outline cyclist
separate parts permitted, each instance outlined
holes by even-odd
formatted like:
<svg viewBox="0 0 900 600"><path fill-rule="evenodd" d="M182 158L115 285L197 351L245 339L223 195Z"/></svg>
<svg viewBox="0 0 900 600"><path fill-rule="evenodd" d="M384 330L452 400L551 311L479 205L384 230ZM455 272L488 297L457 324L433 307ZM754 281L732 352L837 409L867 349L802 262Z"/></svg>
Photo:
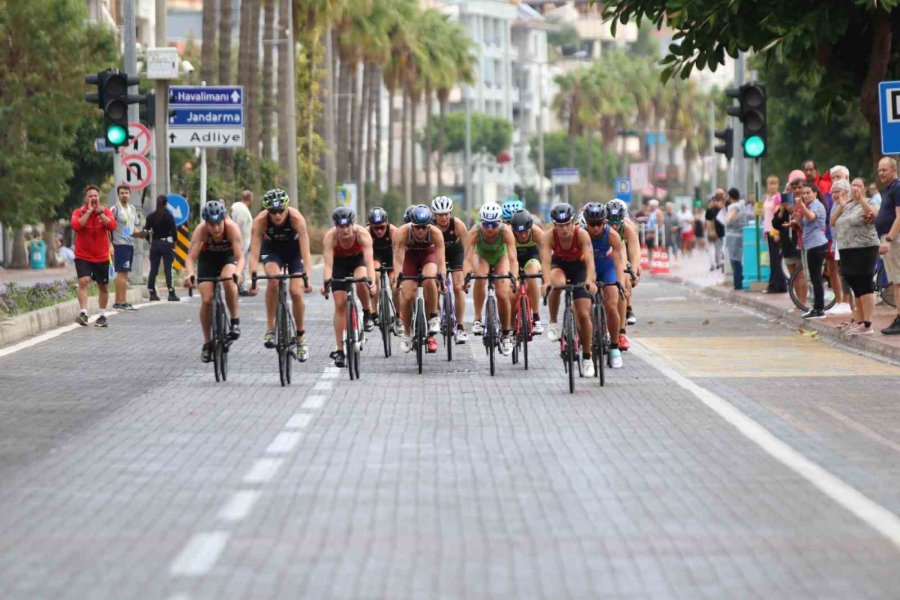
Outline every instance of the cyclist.
<svg viewBox="0 0 900 600"><path fill-rule="evenodd" d="M551 285L575 284L586 282L588 287L574 290L574 312L578 331L581 342L584 362L583 369L584 375L589 377L595 375L590 353L592 330L590 315L591 297L596 290L596 275L591 240L588 233L575 224L575 212L572 206L566 203L560 203L551 208L551 218L553 225L549 235L544 235L541 245L542 268L545 293L550 292L548 301L550 316L548 331L548 337L551 342L557 342L561 336L560 326L556 322L559 306L560 290L549 291Z"/></svg>
<svg viewBox="0 0 900 600"><path fill-rule="evenodd" d="M497 275L505 275L511 272L518 273L518 265L515 238L511 230L501 223L502 207L494 202L488 202L482 206L479 213L480 225L473 226L466 236L466 245L464 275L474 271L477 275L484 276L490 271ZM510 280L498 280L495 285L498 308L502 329L500 344L500 350L503 355L511 354L514 341L510 306L514 291ZM475 318L473 324L473 333L479 335L484 332L481 316L486 293L486 280L475 281L474 298Z"/></svg>
<svg viewBox="0 0 900 600"><path fill-rule="evenodd" d="M620 350L625 351L630 347L625 325L632 325L637 322L632 307L633 287L637 285L641 277L640 256L641 250L636 226L628 218L628 208L624 201L615 198L607 203L607 220L610 225L619 235L623 243L622 258L626 267L626 271L630 271L630 275L624 278L622 282L624 289L624 298L619 297L619 316L620 330L618 338Z"/></svg>
<svg viewBox="0 0 900 600"><path fill-rule="evenodd" d="M375 268L383 267L387 269L393 269L393 254L392 237L398 228L389 223L389 214L381 207L375 207L370 210L368 217L368 229L373 241L373 255ZM377 306L370 318L365 321L365 330L370 331L374 328L378 315ZM380 296L380 279L376 278L376 299ZM399 335L399 324L394 322L393 329L395 335ZM394 306L398 305L397 294L394 290L393 295Z"/></svg>
<svg viewBox="0 0 900 600"><path fill-rule="evenodd" d="M607 328L610 335L610 360L612 368L621 368L623 363L619 346L619 293L616 283L625 280L623 255L623 241L607 222L607 207L600 203L591 202L584 206L583 213L592 245L597 285L603 287L601 294L607 317Z"/></svg>
<svg viewBox="0 0 900 600"><path fill-rule="evenodd" d="M467 233L466 225L459 219L452 216L453 200L446 196L436 196L432 202L431 207L435 223L443 236L448 269L457 269L451 274L455 297L454 309L457 322L457 330L454 335L457 344L464 344L468 340L463 324L465 309L465 293L463 289L463 275L461 271L464 260L464 248L463 243Z"/></svg>
<svg viewBox="0 0 900 600"><path fill-rule="evenodd" d="M217 201L209 201L204 206L201 212L202 221L195 229L192 235L189 251L185 261L186 281L190 287L194 271L194 262L197 261L197 274L199 278L211 278L215 277L230 278L236 273L239 277L239 284L245 259L239 226L228 218L224 204ZM212 306L215 284L211 282L201 282L198 286L201 297L200 319L204 340L202 351L202 362L212 362L211 334ZM240 335L240 326L238 296L238 288L232 280L223 282L225 300L231 317L229 335L230 339L237 340Z"/></svg>
<svg viewBox="0 0 900 600"><path fill-rule="evenodd" d="M410 211L410 222L400 227L394 236L394 265L401 265L401 270L404 277L415 277L420 273L425 276L443 276L440 272L439 265L446 265L444 241L440 229L432 224L432 211L427 205L417 205ZM403 280L400 287L400 312L404 327L404 333L401 339L401 349L407 353L412 350L412 307L417 291L417 283L412 280ZM441 331L438 315L438 283L434 280L428 280L423 283L428 323L427 351L432 354L438 350L437 342L433 337ZM392 283L396 284L397 274L396 269L392 274Z"/></svg>
<svg viewBox="0 0 900 600"><path fill-rule="evenodd" d="M413 210L415 210L419 206L423 205L411 205L404 211L403 220L404 224L410 223Z"/></svg>
<svg viewBox="0 0 900 600"><path fill-rule="evenodd" d="M511 227L514 234L519 268L527 274L536 274L541 272L540 244L544 236L544 230L535 224L532 215L523 210L513 214L510 223ZM543 330L538 309L540 301L540 285L537 279L528 279L527 284L527 291L533 314L532 333L541 334Z"/></svg>
<svg viewBox="0 0 900 600"><path fill-rule="evenodd" d="M258 263L261 259L266 276L276 276L281 274L283 266L287 265L291 275L304 272L304 265L311 265L310 247L306 221L300 211L289 206L290 202L288 194L282 189L275 188L266 192L262 199L263 210L254 218L251 228L249 271L256 275ZM305 338L304 321L304 302L301 290L301 279L290 279L289 286L293 314L296 326L296 350L298 361L305 362L308 357L308 346ZM264 347L275 348L275 314L278 302L278 285L268 285L265 294L266 314L266 331L264 337ZM304 293L311 293L312 289L308 282ZM249 290L253 296L258 290Z"/></svg>
<svg viewBox="0 0 900 600"><path fill-rule="evenodd" d="M502 220L504 224L508 224L513 215L525 209L524 205L517 197L513 196L502 204Z"/></svg>
<svg viewBox="0 0 900 600"><path fill-rule="evenodd" d="M364 318L368 317L373 303L371 299L375 292L374 282L375 278L372 237L365 228L355 224L355 212L350 207L339 207L331 214L334 226L328 230L323 239L324 267L324 281L352 277L357 278L368 277L373 282L367 285L363 283L356 284L357 295L363 308ZM343 368L346 364L342 334L345 324L347 293L350 285L342 282L330 282L330 288L333 294L335 306L333 320L336 348L330 355L336 367ZM328 288L323 285L321 292L324 295L328 293Z"/></svg>

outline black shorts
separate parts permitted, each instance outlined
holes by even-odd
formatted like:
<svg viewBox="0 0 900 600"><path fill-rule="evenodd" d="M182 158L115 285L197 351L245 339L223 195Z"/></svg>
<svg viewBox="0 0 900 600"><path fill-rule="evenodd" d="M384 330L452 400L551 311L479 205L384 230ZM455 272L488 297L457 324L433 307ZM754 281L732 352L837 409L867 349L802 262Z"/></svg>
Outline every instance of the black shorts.
<svg viewBox="0 0 900 600"><path fill-rule="evenodd" d="M874 281L878 251L878 245L869 247L840 249L840 273L854 293L858 297L874 292Z"/></svg>
<svg viewBox="0 0 900 600"><path fill-rule="evenodd" d="M373 258L380 263L382 267L388 268L392 268L393 262L393 250L392 246L387 248L373 248Z"/></svg>
<svg viewBox="0 0 900 600"><path fill-rule="evenodd" d="M197 263L197 278L215 278L220 277L222 269L229 264L237 264L237 259L232 252L200 252Z"/></svg>
<svg viewBox="0 0 900 600"><path fill-rule="evenodd" d="M304 271L302 259L299 249L296 243L284 244L279 244L264 240L260 252L260 258L263 264L274 263L281 269L284 265L288 265L290 274L298 274Z"/></svg>
<svg viewBox="0 0 900 600"><path fill-rule="evenodd" d="M332 276L333 279L340 279L348 277L353 277L355 271L358 267L365 266L364 257L361 253L357 255L348 257L334 257L333 261ZM349 285L345 283L333 282L330 287L334 291L340 291L347 292L349 289Z"/></svg>
<svg viewBox="0 0 900 600"><path fill-rule="evenodd" d="M105 261L101 262L93 262L75 258L76 273L78 278L89 277L99 285L104 285L108 283L109 279L109 262Z"/></svg>
<svg viewBox="0 0 900 600"><path fill-rule="evenodd" d="M567 283L578 284L586 281L586 266L583 261L558 261L554 259L551 263L552 268L562 269L566 277ZM573 291L574 300L582 298L587 299L591 299L591 295L585 288L578 288Z"/></svg>
<svg viewBox="0 0 900 600"><path fill-rule="evenodd" d="M447 265L449 269L462 269L464 260L464 249L462 245L458 243L445 247L445 257Z"/></svg>
<svg viewBox="0 0 900 600"><path fill-rule="evenodd" d="M521 248L517 248L517 261L520 269L525 269L526 263L532 260L536 260L540 263L540 252L538 246L534 246Z"/></svg>

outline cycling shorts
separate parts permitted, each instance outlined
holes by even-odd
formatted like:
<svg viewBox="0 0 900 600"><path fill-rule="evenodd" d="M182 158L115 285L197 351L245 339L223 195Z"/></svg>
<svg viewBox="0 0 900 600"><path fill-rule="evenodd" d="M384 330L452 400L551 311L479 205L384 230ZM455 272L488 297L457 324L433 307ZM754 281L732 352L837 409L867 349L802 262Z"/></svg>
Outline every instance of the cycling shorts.
<svg viewBox="0 0 900 600"><path fill-rule="evenodd" d="M606 258L602 259L597 259L595 256L595 267L596 277L598 285L604 284L609 285L615 284L617 281L617 275L614 260Z"/></svg>
<svg viewBox="0 0 900 600"><path fill-rule="evenodd" d="M332 279L341 279L354 276L356 269L365 265L363 253L347 257L333 257ZM338 291L347 292L349 289L349 284L338 282L332 282L331 287L332 291Z"/></svg>
<svg viewBox="0 0 900 600"><path fill-rule="evenodd" d="M279 244L264 239L261 249L260 256L263 264L275 263L280 268L288 264L290 274L297 274L303 272L303 264L301 255L298 247L296 243L284 244Z"/></svg>
<svg viewBox="0 0 900 600"><path fill-rule="evenodd" d="M586 266L583 261L559 261L554 259L551 263L552 269L559 269L563 271L565 275L567 283L578 284L586 281ZM573 291L573 299L591 299L591 295L585 288L578 288Z"/></svg>
<svg viewBox="0 0 900 600"><path fill-rule="evenodd" d="M464 249L462 245L457 243L445 247L445 252L446 262L449 269L462 269L464 260Z"/></svg>
<svg viewBox="0 0 900 600"><path fill-rule="evenodd" d="M517 248L517 261L520 269L524 269L530 261L536 261L540 265L540 252L538 246L534 246L521 248Z"/></svg>
<svg viewBox="0 0 900 600"><path fill-rule="evenodd" d="M373 248L373 256L374 260L379 262L384 268L392 268L393 262L393 250L391 246L386 248Z"/></svg>
<svg viewBox="0 0 900 600"><path fill-rule="evenodd" d="M229 264L237 264L237 259L232 252L200 252L197 263L197 274L198 278L215 278L220 277L223 268Z"/></svg>
<svg viewBox="0 0 900 600"><path fill-rule="evenodd" d="M406 277L415 277L421 272L425 264L432 263L437 264L436 253L436 249L432 247L425 250L417 250L413 251L407 250L402 267L402 274Z"/></svg>

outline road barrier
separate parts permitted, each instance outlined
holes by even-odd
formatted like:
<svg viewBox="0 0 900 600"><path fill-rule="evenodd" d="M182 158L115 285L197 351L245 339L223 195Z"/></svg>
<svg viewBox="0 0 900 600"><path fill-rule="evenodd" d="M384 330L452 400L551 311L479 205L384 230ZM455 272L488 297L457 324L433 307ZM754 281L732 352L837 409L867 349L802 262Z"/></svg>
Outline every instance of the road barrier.
<svg viewBox="0 0 900 600"><path fill-rule="evenodd" d="M189 228L185 225L178 227L174 249L175 257L173 261L173 268L176 270L182 270L188 255L190 239L190 233Z"/></svg>

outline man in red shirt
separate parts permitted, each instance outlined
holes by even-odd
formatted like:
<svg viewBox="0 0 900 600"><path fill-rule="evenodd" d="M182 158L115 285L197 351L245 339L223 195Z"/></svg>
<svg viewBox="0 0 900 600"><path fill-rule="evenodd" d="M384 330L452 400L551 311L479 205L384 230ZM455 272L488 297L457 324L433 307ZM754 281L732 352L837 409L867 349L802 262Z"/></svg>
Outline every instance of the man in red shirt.
<svg viewBox="0 0 900 600"><path fill-rule="evenodd" d="M95 323L96 327L107 327L106 308L108 300L109 262L109 233L116 228L116 223L109 209L100 205L100 192L97 186L91 184L85 187L84 198L84 205L73 211L71 223L76 234L75 245L75 263L78 280L77 295L81 311L75 321L85 327L88 323L87 307L88 303L88 287L92 279L97 283L99 290L99 317Z"/></svg>

